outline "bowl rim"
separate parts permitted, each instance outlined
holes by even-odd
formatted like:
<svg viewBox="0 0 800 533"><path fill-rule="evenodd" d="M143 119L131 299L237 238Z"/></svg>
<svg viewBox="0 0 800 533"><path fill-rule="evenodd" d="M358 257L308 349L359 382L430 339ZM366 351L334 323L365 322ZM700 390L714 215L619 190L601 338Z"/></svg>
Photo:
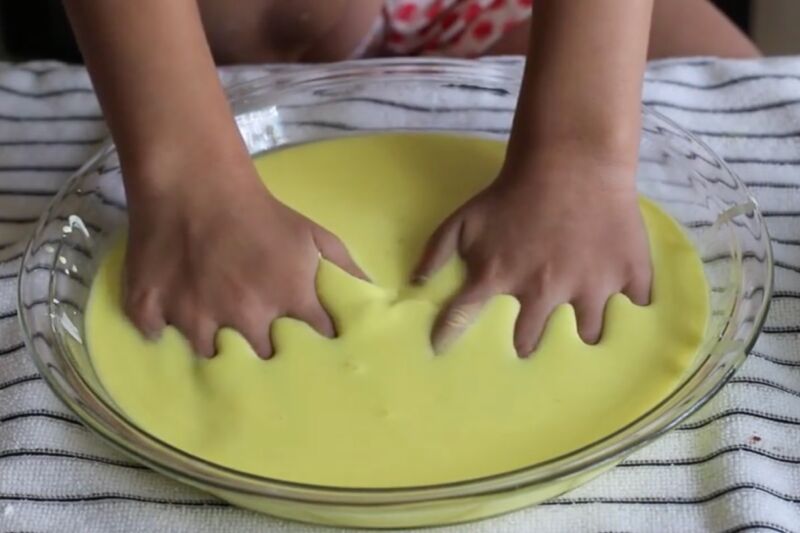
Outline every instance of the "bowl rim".
<svg viewBox="0 0 800 533"><path fill-rule="evenodd" d="M27 310L23 304L23 292L28 275L25 271L34 244L48 222L51 211L68 191L74 181L97 162L115 151L113 143L107 140L64 184L43 214L26 246L20 268L17 291L18 319L35 365L55 395L88 427L117 449L158 471L207 490L250 495L301 503L355 506L400 505L497 494L531 487L587 473L606 465L610 465L669 431L706 404L728 381L745 360L762 329L771 301L773 289L773 251L766 224L756 202L742 181L708 145L662 114L643 106L643 114L653 116L703 148L753 203L752 215L764 235L766 249L764 297L754 318L743 347L732 354L727 371L700 381L693 390L702 393L688 408L678 404L651 421L656 411L683 393L686 385L705 365L700 365L668 396L629 424L608 435L581 448L535 464L482 477L430 485L374 488L327 486L281 480L248 473L205 460L176 448L137 426L118 409L99 397L79 373L75 373L88 394L103 406L105 413L148 445L146 451L116 433L111 425L83 407L48 367L33 341ZM517 85L522 81L520 64L501 60L416 59L401 58L350 61L327 65L301 66L276 74L269 73L226 87L229 101L244 102L254 88L275 90L274 94L305 84L331 80L357 81L366 74L374 76L377 72L395 76L394 81L413 81L417 74L425 75L420 80L432 81L429 75L479 77ZM637 426L637 431L607 446L608 442Z"/></svg>

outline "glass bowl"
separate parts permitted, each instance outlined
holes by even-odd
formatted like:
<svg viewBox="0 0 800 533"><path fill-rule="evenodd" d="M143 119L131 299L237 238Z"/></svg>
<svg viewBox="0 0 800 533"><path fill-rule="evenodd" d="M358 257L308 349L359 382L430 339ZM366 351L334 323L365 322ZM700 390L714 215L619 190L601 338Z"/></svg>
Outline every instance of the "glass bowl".
<svg viewBox="0 0 800 533"><path fill-rule="evenodd" d="M128 455L162 473L240 506L296 520L333 525L372 527L405 527L469 521L538 503L576 487L620 462L624 457L680 423L714 395L742 363L757 336L765 316L772 289L772 254L764 221L743 184L709 148L663 116L645 108L638 173L638 189L678 220L701 254L707 279L712 313L696 360L673 393L637 420L589 446L539 464L485 478L443 485L380 489L358 489L305 485L251 475L213 464L187 454L148 434L119 411L98 380L85 347L84 314L89 288L103 254L126 223L126 206L117 156L112 144L107 144L69 180L43 216L24 254L19 285L19 308L26 339L39 370L53 390L87 426ZM440 131L499 138L507 137L522 75L517 65L446 60L379 60L320 67L260 78L231 87L228 92L242 134L253 155L291 144L374 131Z"/></svg>

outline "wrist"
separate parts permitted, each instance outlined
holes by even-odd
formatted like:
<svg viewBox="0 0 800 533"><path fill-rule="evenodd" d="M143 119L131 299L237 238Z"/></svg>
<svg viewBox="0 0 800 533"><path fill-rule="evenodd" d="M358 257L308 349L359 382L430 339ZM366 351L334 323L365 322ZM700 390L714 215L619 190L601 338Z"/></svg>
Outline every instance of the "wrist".
<svg viewBox="0 0 800 533"><path fill-rule="evenodd" d="M251 159L241 139L235 131L232 135L221 135L216 132L205 134L161 135L155 140L119 148L121 163L126 190L130 194L163 194L173 190L178 190L196 186L208 186L210 181L224 178L226 182L244 174L244 169L253 172Z"/></svg>
<svg viewBox="0 0 800 533"><path fill-rule="evenodd" d="M217 144L205 151L182 143L174 145L170 151L164 147L138 159L123 164L122 169L131 217L143 209L145 213L158 211L158 205L171 212L181 211L187 213L207 213L225 205L238 202L239 195L251 196L255 193L268 194L267 190L262 184L247 152L243 145L226 146L217 140Z"/></svg>
<svg viewBox="0 0 800 533"><path fill-rule="evenodd" d="M513 153L510 146L503 166L497 180L498 184L526 187L530 186L537 191L553 189L582 191L588 195L593 191L612 191L635 194L636 190L637 149L617 149L611 150L581 141L569 140L560 142L537 143L520 152Z"/></svg>

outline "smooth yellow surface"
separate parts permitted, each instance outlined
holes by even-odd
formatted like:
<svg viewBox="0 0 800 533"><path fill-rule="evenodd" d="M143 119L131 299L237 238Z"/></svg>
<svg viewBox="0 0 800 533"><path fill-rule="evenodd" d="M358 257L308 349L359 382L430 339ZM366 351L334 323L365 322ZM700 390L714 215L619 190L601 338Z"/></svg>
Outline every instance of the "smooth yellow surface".
<svg viewBox="0 0 800 533"><path fill-rule="evenodd" d="M124 317L119 303L123 242L105 260L91 292L87 321L88 342L94 366L112 398L137 423L160 438L188 452L232 468L283 480L325 485L357 487L411 486L458 481L517 469L583 447L622 428L661 401L678 384L700 344L708 312L707 289L698 255L675 223L648 201L641 204L650 235L655 271L652 305L637 308L622 295L615 296L608 305L603 340L598 346L585 346L577 336L572 308L563 304L552 316L539 350L528 361L516 357L511 338L519 303L509 295L494 298L473 327L442 356L432 354L428 335L437 310L463 279L463 266L455 259L424 288L410 288L406 282L425 241L440 220L493 179L502 161L503 145L492 141L447 136L402 134L347 138L297 147L262 156L256 162L266 184L282 200L340 236L376 284L356 280L329 263L322 263L317 279L320 296L337 321L340 338L325 340L302 322L281 318L271 329L278 353L272 361L259 361L239 334L225 329L216 337L220 354L210 361L193 357L185 340L171 327L157 344L145 342Z"/></svg>

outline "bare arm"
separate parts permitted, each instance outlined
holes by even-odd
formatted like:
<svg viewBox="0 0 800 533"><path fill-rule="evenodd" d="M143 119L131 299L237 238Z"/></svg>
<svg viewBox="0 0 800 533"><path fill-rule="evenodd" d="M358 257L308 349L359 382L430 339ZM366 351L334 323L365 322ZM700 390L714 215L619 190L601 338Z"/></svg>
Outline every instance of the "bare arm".
<svg viewBox="0 0 800 533"><path fill-rule="evenodd" d="M648 244L638 207L634 180L640 131L641 90L653 0L538 0L534 2L533 27L525 73L504 167L494 184L469 201L443 223L432 238L415 275L421 280L432 274L457 250L466 261L468 274L465 285L442 312L434 327L432 341L439 350L445 349L477 315L489 297L499 293L513 294L521 303L513 340L520 356L527 356L536 348L550 313L560 304L570 303L575 310L579 335L589 344L600 340L605 303L611 295L623 291L634 303L645 304L649 301L651 271Z"/></svg>
<svg viewBox="0 0 800 533"><path fill-rule="evenodd" d="M138 0L134 2L122 0L66 0L65 5L124 167L131 170L125 177L129 193L152 188L159 190L193 177L160 171L175 158L183 158L188 151L200 153L210 152L237 159L246 154L226 101L203 30L196 0Z"/></svg>
<svg viewBox="0 0 800 533"><path fill-rule="evenodd" d="M199 355L212 356L215 352L215 336L219 327L230 326L242 334L261 357L271 357L273 350L268 328L274 319L287 315L305 321L327 337L335 333L332 321L319 302L315 290L315 277L320 255L355 275L363 276L335 236L275 200L261 184L237 129L216 74L195 0L66 0L65 4L120 155L128 201L130 225L124 279L125 311L143 334L155 338L166 324L179 328Z"/></svg>
<svg viewBox="0 0 800 533"><path fill-rule="evenodd" d="M513 129L511 158L525 159L546 147L576 144L623 156L629 161L636 156L640 133L641 88L647 53L653 0L578 0L566 1L544 0L534 3L531 36L521 95Z"/></svg>

